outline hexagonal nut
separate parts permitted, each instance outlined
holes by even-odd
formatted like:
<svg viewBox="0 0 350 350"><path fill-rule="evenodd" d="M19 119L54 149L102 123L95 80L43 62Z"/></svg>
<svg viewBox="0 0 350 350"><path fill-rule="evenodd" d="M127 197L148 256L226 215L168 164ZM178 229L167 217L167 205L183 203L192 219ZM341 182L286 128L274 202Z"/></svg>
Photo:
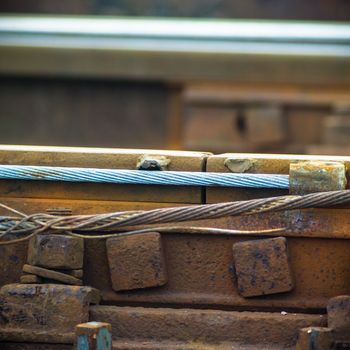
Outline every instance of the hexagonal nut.
<svg viewBox="0 0 350 350"><path fill-rule="evenodd" d="M287 249L287 243L285 237L277 237L268 239L254 240L237 243L233 245L233 252L235 271L237 279L238 289L239 293L244 297L248 297L287 292L293 289L293 283L292 276Z"/></svg>
<svg viewBox="0 0 350 350"><path fill-rule="evenodd" d="M28 252L28 263L32 265L56 269L82 269L83 265L84 247L84 240L81 238L73 237L65 235L53 234L41 234L32 238L29 243Z"/></svg>
<svg viewBox="0 0 350 350"><path fill-rule="evenodd" d="M164 285L167 281L167 273L160 233L154 232L136 235L113 238L106 241L108 259L112 284L112 288L116 291L137 289Z"/></svg>

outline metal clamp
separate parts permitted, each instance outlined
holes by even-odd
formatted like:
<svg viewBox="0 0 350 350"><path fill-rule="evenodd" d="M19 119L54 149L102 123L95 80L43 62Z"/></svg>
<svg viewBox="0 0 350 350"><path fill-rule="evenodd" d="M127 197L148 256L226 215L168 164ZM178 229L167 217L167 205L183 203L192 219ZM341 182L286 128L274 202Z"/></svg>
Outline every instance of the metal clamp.
<svg viewBox="0 0 350 350"><path fill-rule="evenodd" d="M317 192L333 191L346 189L347 182L346 173L346 168L344 162L326 161L301 161L297 162L290 163L289 180L289 188L290 194L295 194L299 195Z"/></svg>

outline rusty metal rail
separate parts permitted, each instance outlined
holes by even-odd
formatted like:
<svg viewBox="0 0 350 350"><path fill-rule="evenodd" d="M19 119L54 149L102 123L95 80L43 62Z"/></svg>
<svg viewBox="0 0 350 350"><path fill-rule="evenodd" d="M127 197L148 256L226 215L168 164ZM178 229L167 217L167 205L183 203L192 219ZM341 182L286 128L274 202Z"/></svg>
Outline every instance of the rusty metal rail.
<svg viewBox="0 0 350 350"><path fill-rule="evenodd" d="M5 307L0 308L0 326L3 319L11 320L0 333L0 342L30 341L36 349L43 349L34 343L63 342L70 345L74 340L73 328L76 324L91 321L109 322L112 326L113 349L155 349L161 344L170 349L188 349L226 346L230 349L237 342L250 348L274 345L278 349L294 347L301 327L301 341L308 340L309 327L316 327L310 334L329 334L328 326L335 331L337 341L344 341L344 305L350 305L350 278L349 199L348 181L349 158L321 159L311 163L299 156L240 155L236 155L164 154L158 151L154 155L167 157L167 171L180 171L229 173L240 169L249 173L291 175L290 192L276 189L207 188L201 197L201 187L127 185L11 180L0 180L0 225L1 231L0 260L3 272L0 276L0 295ZM96 156L92 152L49 150L2 150L0 146L0 163L70 167L137 169L146 152L107 151ZM98 329L84 329L84 335L97 337ZM101 295L103 306L86 306L97 302ZM57 284L62 281L83 286ZM16 238L18 244L4 245ZM201 341L193 345L193 339Z"/></svg>
<svg viewBox="0 0 350 350"><path fill-rule="evenodd" d="M39 233L47 231L68 232L68 234L89 238L95 238L108 237L108 235L89 236L88 233L104 232L114 233L123 230L125 234L129 227L156 224L172 223L195 220L214 219L229 216L245 215L268 212L333 206L348 203L350 199L350 190L315 193L302 196L285 196L215 204L197 205L182 207L156 209L147 211L131 211L110 213L93 215L61 216L40 213L31 215L27 215L0 203L1 207L17 214L19 217L5 216L0 217L0 238L4 238L7 234L17 233L25 236L19 241L28 239ZM214 229L205 231L194 228L189 228L188 233L221 233ZM131 231L129 228L129 235L148 232L144 230ZM222 231L221 234L236 234L240 232L227 230L226 232ZM0 244L7 244L17 242L17 240L3 241ZM77 234L72 232L80 232L85 234ZM244 233L258 233L253 231ZM270 232L276 231L271 228Z"/></svg>
<svg viewBox="0 0 350 350"><path fill-rule="evenodd" d="M274 82L284 83L288 81L318 84L323 83L349 84L349 24L344 24L283 22L231 21L218 20L214 21L196 21L164 19L97 18L37 16L5 16L0 17L0 48L1 54L0 73L70 76L101 77L129 79L142 78L147 80L176 81L230 80L251 82L253 75L256 82ZM61 65L61 59L69 60L70 66ZM56 54L52 60L52 51ZM302 70L295 68L304 66ZM101 60L107 64L101 65Z"/></svg>

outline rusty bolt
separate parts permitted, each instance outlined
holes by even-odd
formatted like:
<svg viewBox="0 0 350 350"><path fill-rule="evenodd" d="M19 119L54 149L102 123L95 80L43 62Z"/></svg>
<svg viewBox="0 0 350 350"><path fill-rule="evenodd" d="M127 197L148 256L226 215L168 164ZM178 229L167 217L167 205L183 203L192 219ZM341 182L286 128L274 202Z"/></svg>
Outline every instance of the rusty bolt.
<svg viewBox="0 0 350 350"><path fill-rule="evenodd" d="M239 293L244 297L248 297L285 292L292 290L293 285L287 249L287 243L285 237L277 237L268 239L254 240L237 243L233 245L233 255Z"/></svg>
<svg viewBox="0 0 350 350"><path fill-rule="evenodd" d="M144 155L139 158L136 167L139 170L145 170L149 171L156 170L158 171L163 170L167 170L168 166L171 160L164 156L156 156Z"/></svg>

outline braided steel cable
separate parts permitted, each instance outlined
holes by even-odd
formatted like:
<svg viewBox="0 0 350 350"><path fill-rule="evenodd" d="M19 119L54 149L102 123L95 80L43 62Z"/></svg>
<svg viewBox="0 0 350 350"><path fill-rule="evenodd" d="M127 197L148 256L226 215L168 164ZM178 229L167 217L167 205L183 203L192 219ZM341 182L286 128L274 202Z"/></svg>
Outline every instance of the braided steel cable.
<svg viewBox="0 0 350 350"><path fill-rule="evenodd" d="M0 165L0 179L34 180L57 181L79 182L102 183L154 185L198 186L215 186L236 187L259 188L268 188L289 189L289 175L233 173L195 172L177 171L150 171L130 170L87 168L61 167L36 166L14 165Z"/></svg>
<svg viewBox="0 0 350 350"><path fill-rule="evenodd" d="M1 207L12 212L18 216L0 216L0 238L4 239L8 235L13 233L16 237L12 240L2 240L0 244L7 244L28 239L36 234L43 232L70 232L88 238L90 234L95 233L99 237L104 234L116 234L116 232L134 232L129 228L136 226L175 223L179 222L218 218L228 216L247 215L266 212L298 209L328 207L350 203L350 190L315 193L301 196L284 196L223 203L186 206L182 207L156 209L144 211L131 211L92 215L56 216L41 213L28 216L1 203ZM163 227L163 230L169 229L169 227ZM22 236L18 240L17 236Z"/></svg>

